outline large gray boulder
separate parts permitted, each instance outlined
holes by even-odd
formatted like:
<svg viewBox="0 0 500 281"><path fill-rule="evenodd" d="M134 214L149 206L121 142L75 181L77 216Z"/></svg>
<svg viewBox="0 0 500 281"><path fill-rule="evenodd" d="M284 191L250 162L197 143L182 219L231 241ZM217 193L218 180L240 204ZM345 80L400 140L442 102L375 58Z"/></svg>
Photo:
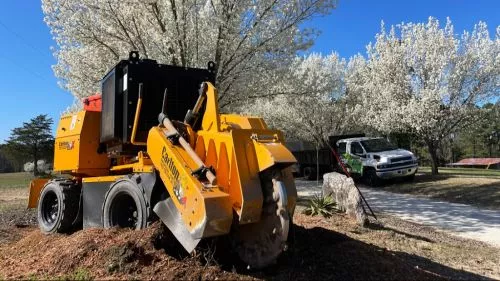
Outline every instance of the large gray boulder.
<svg viewBox="0 0 500 281"><path fill-rule="evenodd" d="M364 225L366 223L367 219L366 215L363 209L361 196L354 183L353 179L342 174L334 172L325 174L324 173L323 180L324 178L322 190L323 196L331 196L335 201L339 210L346 212L346 214L357 221L360 225Z"/></svg>

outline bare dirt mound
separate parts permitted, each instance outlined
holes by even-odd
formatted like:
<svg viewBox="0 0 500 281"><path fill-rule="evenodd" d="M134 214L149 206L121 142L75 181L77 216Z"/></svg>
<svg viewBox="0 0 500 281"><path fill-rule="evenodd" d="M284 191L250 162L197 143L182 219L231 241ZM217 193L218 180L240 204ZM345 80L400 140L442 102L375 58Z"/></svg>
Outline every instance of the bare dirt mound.
<svg viewBox="0 0 500 281"><path fill-rule="evenodd" d="M56 276L70 278L76 274L82 273L89 278L98 279L108 278L113 279L153 279L176 280L180 278L185 279L236 279L238 275L221 270L215 266L203 265L196 256L177 259L167 254L161 249L155 249L153 240L159 227L157 225L145 230L137 231L118 229L107 230L101 229L92 229L79 231L71 235L54 234L49 236L42 234L37 228L26 231L25 236L18 240L0 247L0 275L8 279L21 279L33 276L48 278Z"/></svg>
<svg viewBox="0 0 500 281"><path fill-rule="evenodd" d="M224 237L217 243L206 242L191 256L175 250L176 246L158 223L145 230L137 231L113 229L89 229L76 232L71 235L42 235L36 227L20 228L12 226L2 231L12 234L0 242L0 279L54 278L79 279L138 279L171 280L186 279L195 280L224 280L275 279L284 280L337 279L416 279L420 280L453 279L484 279L483 276L445 266L420 256L399 251L394 251L355 239L334 230L339 228L344 229L356 229L356 225L340 214L328 220L296 214L294 218L296 225L291 233L291 247L275 265L261 271L254 271L236 262L223 246Z"/></svg>

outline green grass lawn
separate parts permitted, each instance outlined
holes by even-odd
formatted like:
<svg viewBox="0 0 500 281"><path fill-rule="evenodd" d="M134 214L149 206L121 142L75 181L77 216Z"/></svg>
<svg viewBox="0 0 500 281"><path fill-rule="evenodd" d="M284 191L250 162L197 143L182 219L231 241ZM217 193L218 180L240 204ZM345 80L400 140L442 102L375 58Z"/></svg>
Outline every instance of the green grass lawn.
<svg viewBox="0 0 500 281"><path fill-rule="evenodd" d="M482 173L476 169L447 169L440 170L440 174L435 176L430 174L430 169L426 172L417 174L414 181L410 182L395 181L389 182L381 188L385 190L398 193L404 193L417 195L434 198L446 201L466 204L500 210L500 175L496 176L488 173Z"/></svg>
<svg viewBox="0 0 500 281"><path fill-rule="evenodd" d="M431 175L431 167L419 167L419 175L417 175L414 182L399 183L391 184L385 187L386 190L399 193L407 193L426 196L452 202L463 203L480 207L485 207L500 210L500 170L491 170L472 168L459 168L439 167L439 175L435 176Z"/></svg>
<svg viewBox="0 0 500 281"><path fill-rule="evenodd" d="M24 172L20 172L22 173L0 173L0 189L23 188L28 188L29 182L34 178L32 174L30 173Z"/></svg>
<svg viewBox="0 0 500 281"><path fill-rule="evenodd" d="M2 213L9 212L13 210L25 210L26 208L27 200L29 192L29 185L30 181L35 177L30 173L23 172L19 173L0 173L0 221Z"/></svg>
<svg viewBox="0 0 500 281"><path fill-rule="evenodd" d="M500 170L492 170L472 168L459 168L439 167L439 174L448 175L458 175L475 176L496 177L500 177ZM422 166L424 167L419 167L419 172L422 172L426 174L430 174L431 172L431 167Z"/></svg>

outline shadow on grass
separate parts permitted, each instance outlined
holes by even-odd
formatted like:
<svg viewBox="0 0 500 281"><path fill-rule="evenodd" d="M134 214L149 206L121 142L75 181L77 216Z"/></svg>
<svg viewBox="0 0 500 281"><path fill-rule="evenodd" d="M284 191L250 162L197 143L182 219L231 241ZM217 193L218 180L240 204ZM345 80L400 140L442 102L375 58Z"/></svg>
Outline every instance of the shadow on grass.
<svg viewBox="0 0 500 281"><path fill-rule="evenodd" d="M248 269L246 265L239 262L231 247L231 243L227 237L218 237L217 241L203 240L197 248L197 254L193 256L186 255L175 257L181 260L197 259L206 265L215 265L225 271L267 280L331 280L335 279L386 280L446 280L450 279L487 280L493 280L484 276L462 270L455 269L435 262L424 257L398 251L392 251L351 238L343 234L321 227L316 227L309 229L294 224L289 235L289 249L281 255L276 264L262 270ZM369 228L391 230L409 237L426 241L427 238L418 236L377 225L369 225ZM172 249L168 250L161 245L169 255ZM164 240L171 244L173 239Z"/></svg>
<svg viewBox="0 0 500 281"><path fill-rule="evenodd" d="M426 237L422 236L416 235L398 230L390 227L385 226L379 223L366 223L365 227L372 230L380 230L391 231L397 234L399 234L404 236L408 238L414 239L431 243L434 243L434 241Z"/></svg>
<svg viewBox="0 0 500 281"><path fill-rule="evenodd" d="M268 280L314 280L351 279L374 280L420 280L454 279L492 280L486 277L465 271L452 268L432 261L426 258L398 251L391 251L353 239L347 236L324 228L318 227L307 229L300 226L295 226L290 235L292 240L290 248L280 259L277 264L262 271L250 271L243 268L236 268L238 273Z"/></svg>

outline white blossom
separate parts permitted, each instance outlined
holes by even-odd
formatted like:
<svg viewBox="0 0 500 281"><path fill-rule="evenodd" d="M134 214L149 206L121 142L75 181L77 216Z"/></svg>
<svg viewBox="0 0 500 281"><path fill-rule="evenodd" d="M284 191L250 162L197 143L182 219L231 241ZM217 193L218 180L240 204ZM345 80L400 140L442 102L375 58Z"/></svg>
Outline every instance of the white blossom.
<svg viewBox="0 0 500 281"><path fill-rule="evenodd" d="M500 95L500 45L498 29L495 40L490 38L486 24L480 21L471 33L465 32L460 36L456 35L450 19L442 29L437 19L429 18L428 23L405 23L391 27L388 33L383 26L381 31L376 37L376 42L367 47L368 58L366 67L360 69L360 85L357 90L361 98L361 107L365 113L360 115L364 123L386 133L395 132L407 132L417 136L427 143L431 156L435 160L436 150L441 140L457 129L472 123L477 116L476 106Z"/></svg>
<svg viewBox="0 0 500 281"><path fill-rule="evenodd" d="M138 50L143 57L155 59L162 63L191 67L206 67L207 61L214 61L218 67L217 72L217 86L219 91L220 105L225 106L234 105L271 84L282 66L286 66L291 63L298 51L307 50L317 33L313 30L300 28L301 23L315 15L328 13L334 6L336 0L303 0L299 1L277 0L261 0L257 1L243 0L129 0L125 1L113 0L42 0L42 6L46 21L58 46L54 51L58 63L54 66L55 74L60 80L62 86L78 97L85 97L99 90L99 81L108 70L120 59L127 58L129 51Z"/></svg>
<svg viewBox="0 0 500 281"><path fill-rule="evenodd" d="M282 78L269 88L269 94L273 98L257 99L254 103L246 105L247 110L264 117L266 122L272 127L283 129L290 138L312 141L322 146L332 133L342 133L353 128L354 107L350 97L346 95L345 82L348 66L345 60L340 58L335 52L327 56L312 54L305 57L298 57L290 67Z"/></svg>

